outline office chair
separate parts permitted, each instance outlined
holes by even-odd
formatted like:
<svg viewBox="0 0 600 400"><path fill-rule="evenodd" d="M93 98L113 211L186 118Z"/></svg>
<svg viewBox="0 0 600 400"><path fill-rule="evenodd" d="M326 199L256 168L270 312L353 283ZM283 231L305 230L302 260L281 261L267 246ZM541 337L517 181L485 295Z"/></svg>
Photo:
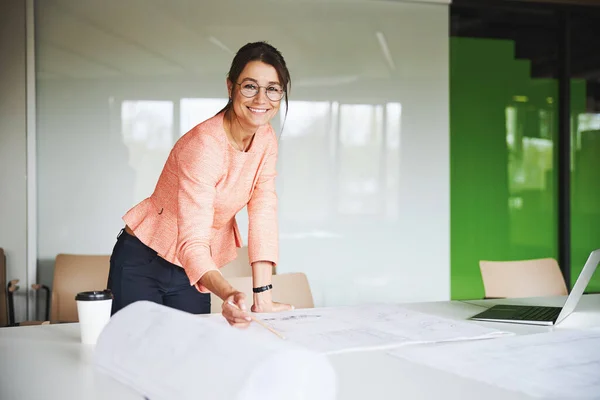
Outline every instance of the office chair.
<svg viewBox="0 0 600 400"><path fill-rule="evenodd" d="M285 273L272 276L272 282L273 286L272 293L273 300L277 302L292 304L296 308L314 308L314 303L308 279L304 273ZM248 277L239 277L229 278L228 280L233 287L246 295L246 303L249 309L252 304L252 276ZM211 292L211 313L220 313L223 301Z"/></svg>
<svg viewBox="0 0 600 400"><path fill-rule="evenodd" d="M92 255L58 254L56 258L53 281L53 286L51 298L50 321L71 322L78 322L77 308L75 298L77 293L85 291L94 291L106 289L110 265L110 255Z"/></svg>
<svg viewBox="0 0 600 400"><path fill-rule="evenodd" d="M557 261L552 258L511 261L480 261L480 268L484 285L486 298L508 298L554 296L568 295L568 291Z"/></svg>
<svg viewBox="0 0 600 400"><path fill-rule="evenodd" d="M77 293L84 291L104 290L107 284L110 262L110 255L92 255L58 254L55 261L52 290L44 285L34 284L31 288L37 291L44 290L46 299L45 321L60 322L78 322L77 307L75 297ZM43 321L29 321L24 324L39 324Z"/></svg>

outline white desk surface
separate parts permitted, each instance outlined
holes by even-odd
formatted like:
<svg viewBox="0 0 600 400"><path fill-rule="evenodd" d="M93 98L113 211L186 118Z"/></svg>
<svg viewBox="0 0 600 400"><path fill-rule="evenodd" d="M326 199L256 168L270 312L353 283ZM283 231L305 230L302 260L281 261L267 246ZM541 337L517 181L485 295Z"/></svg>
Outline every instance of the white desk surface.
<svg viewBox="0 0 600 400"><path fill-rule="evenodd" d="M122 384L95 370L91 363L92 348L79 344L79 324L58 324L53 325L0 328L0 400L55 399L60 400L77 399L138 399L142 397ZM339 400L400 398L409 399L499 399L532 399L524 394L509 391L487 384L389 356L385 351L368 351L331 355L330 359L338 375ZM496 303L506 303L546 305L563 305L564 297L530 299L459 301L405 304L407 308L444 317L463 320ZM600 295L586 295L582 299L574 313L557 327L545 327L511 324L476 322L482 325L520 334L540 333L556 329L600 326Z"/></svg>

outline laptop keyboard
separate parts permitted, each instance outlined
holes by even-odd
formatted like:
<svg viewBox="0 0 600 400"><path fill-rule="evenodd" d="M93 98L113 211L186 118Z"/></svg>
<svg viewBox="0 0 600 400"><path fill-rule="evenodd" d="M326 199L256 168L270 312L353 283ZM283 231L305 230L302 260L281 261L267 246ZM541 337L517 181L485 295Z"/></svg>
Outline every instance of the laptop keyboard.
<svg viewBox="0 0 600 400"><path fill-rule="evenodd" d="M560 313L561 309L560 307L553 307L531 306L524 306L522 310L518 313L520 314L514 316L513 319L521 320L540 321L555 321Z"/></svg>

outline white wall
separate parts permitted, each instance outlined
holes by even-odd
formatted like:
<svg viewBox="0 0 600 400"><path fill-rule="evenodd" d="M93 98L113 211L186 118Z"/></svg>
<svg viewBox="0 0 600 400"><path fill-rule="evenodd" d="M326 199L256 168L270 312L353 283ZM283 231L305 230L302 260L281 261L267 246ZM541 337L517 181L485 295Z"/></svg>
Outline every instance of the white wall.
<svg viewBox="0 0 600 400"><path fill-rule="evenodd" d="M308 274L318 306L378 301L444 300L449 298L449 232L448 5L383 1L227 1L204 3L179 0L82 2L75 0L37 1L38 131L39 276L42 281L50 283L53 259L58 252L110 253L124 212L151 192L167 154L180 134L224 106L225 78L234 51L248 41L267 40L283 52L292 75L291 104L280 144L279 180L281 248L279 272L303 271ZM242 211L238 219L243 231L248 221Z"/></svg>
<svg viewBox="0 0 600 400"><path fill-rule="evenodd" d="M4 248L7 258L7 280L19 279L21 288L17 293L15 300L16 316L17 321L25 319L26 309L27 276L27 192L26 179L27 157L27 128L26 121L27 113L26 90L26 17L24 0L7 0L0 3L0 177L0 247Z"/></svg>

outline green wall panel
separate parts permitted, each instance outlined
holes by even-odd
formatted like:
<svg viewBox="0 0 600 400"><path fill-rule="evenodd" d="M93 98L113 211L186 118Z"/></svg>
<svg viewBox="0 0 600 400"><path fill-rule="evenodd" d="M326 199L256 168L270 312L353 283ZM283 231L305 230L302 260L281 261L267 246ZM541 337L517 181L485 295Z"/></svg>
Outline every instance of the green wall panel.
<svg viewBox="0 0 600 400"><path fill-rule="evenodd" d="M451 212L451 294L453 299L483 298L484 294L479 267L479 260L507 260L557 256L555 187L556 175L554 153L557 125L556 103L558 87L555 80L531 79L529 61L514 59L514 42L489 39L451 38L450 86Z"/></svg>
<svg viewBox="0 0 600 400"><path fill-rule="evenodd" d="M485 297L479 266L479 260L511 260L550 257L557 258L557 187L556 150L558 130L558 84L556 80L531 78L529 61L514 59L514 42L494 39L450 38L450 87L451 271L451 295L453 299L471 299ZM600 115L585 114L585 81L573 80L572 85L572 213L572 285L577 277L590 252L600 246ZM600 292L600 272L597 272L588 287L588 292Z"/></svg>
<svg viewBox="0 0 600 400"><path fill-rule="evenodd" d="M572 85L572 132L571 215L571 280L573 286L584 264L592 250L600 248L600 114L585 114L586 96L585 81L574 81ZM588 285L587 292L600 292L600 271L597 271Z"/></svg>

